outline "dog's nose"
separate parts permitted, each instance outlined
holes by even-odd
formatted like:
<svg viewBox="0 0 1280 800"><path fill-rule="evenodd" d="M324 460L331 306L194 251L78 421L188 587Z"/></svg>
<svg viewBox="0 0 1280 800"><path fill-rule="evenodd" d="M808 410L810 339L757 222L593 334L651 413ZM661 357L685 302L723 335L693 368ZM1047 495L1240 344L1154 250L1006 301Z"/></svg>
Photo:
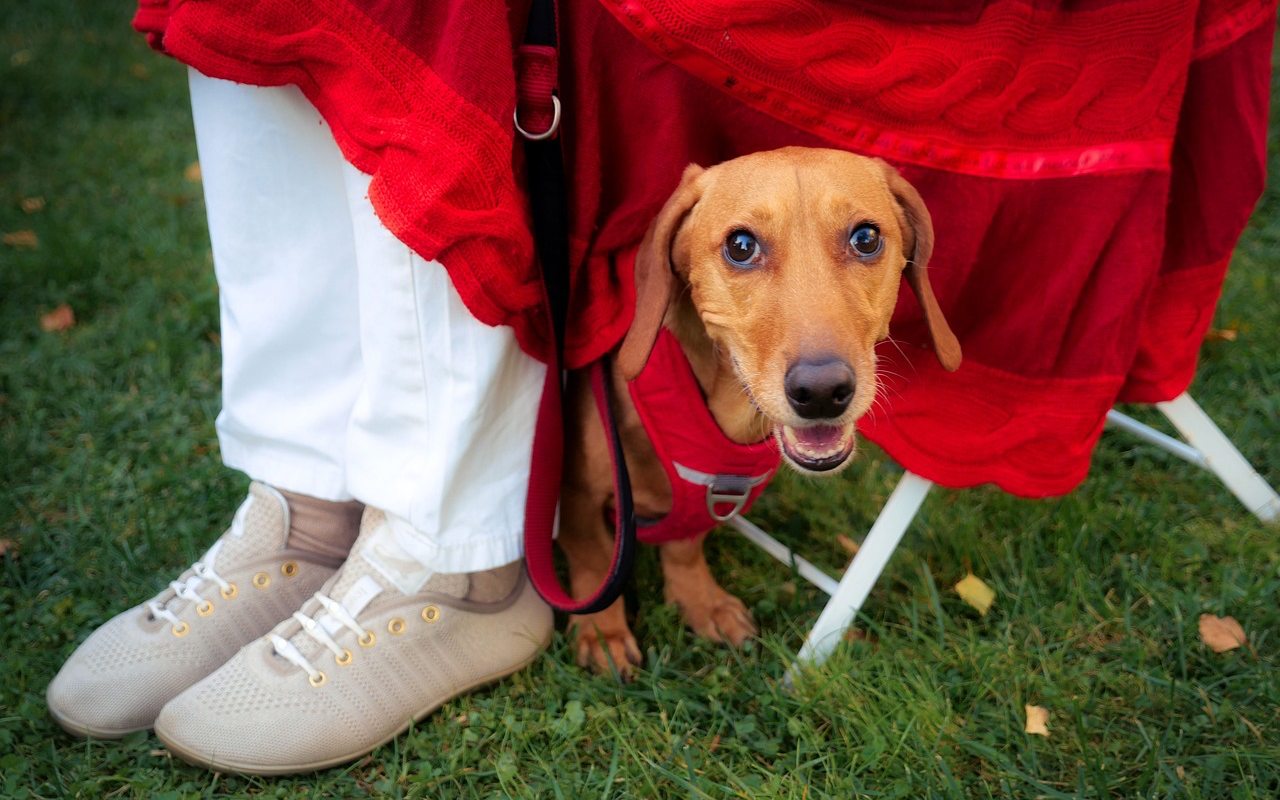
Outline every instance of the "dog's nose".
<svg viewBox="0 0 1280 800"><path fill-rule="evenodd" d="M822 360L802 360L795 363L788 369L784 382L785 393L789 403L796 413L806 419L830 419L840 416L845 410L853 397L855 386L854 375L848 364L839 359L829 358Z"/></svg>

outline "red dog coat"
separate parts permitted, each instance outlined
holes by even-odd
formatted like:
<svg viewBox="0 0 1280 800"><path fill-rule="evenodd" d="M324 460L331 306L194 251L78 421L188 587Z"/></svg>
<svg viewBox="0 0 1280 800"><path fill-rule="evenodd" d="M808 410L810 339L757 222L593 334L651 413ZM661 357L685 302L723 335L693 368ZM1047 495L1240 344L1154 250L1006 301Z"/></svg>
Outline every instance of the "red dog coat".
<svg viewBox="0 0 1280 800"><path fill-rule="evenodd" d="M629 385L630 395L672 488L672 509L658 521L638 522L637 538L647 544L658 544L676 539L697 537L750 508L775 474L781 459L777 444L769 437L757 443L744 445L733 442L723 433L708 409L689 363L676 337L664 327L643 370Z"/></svg>

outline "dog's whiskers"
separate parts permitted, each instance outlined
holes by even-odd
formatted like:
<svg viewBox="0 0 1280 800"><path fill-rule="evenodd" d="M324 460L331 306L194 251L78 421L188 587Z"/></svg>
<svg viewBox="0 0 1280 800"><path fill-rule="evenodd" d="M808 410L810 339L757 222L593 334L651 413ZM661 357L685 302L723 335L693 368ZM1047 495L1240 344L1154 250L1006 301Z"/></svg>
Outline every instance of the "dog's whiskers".
<svg viewBox="0 0 1280 800"><path fill-rule="evenodd" d="M898 352L901 357L902 362L911 365L914 372L914 364L903 349L898 340L895 339L892 335L888 335L885 339L876 343L875 347L877 347L884 342L888 342L892 344Z"/></svg>
<svg viewBox="0 0 1280 800"><path fill-rule="evenodd" d="M877 410L883 410L886 414L890 413L890 404L891 397L900 397L902 393L899 387L895 386L892 382L884 380L884 378L896 378L905 381L905 376L886 370L878 370L876 387L867 413L874 424L876 419L875 414Z"/></svg>
<svg viewBox="0 0 1280 800"><path fill-rule="evenodd" d="M877 389L884 388L892 389L898 392L898 387L891 381L884 380L890 378L895 379L904 383L907 381L907 377L897 372L882 369L878 371L879 380L877 384Z"/></svg>

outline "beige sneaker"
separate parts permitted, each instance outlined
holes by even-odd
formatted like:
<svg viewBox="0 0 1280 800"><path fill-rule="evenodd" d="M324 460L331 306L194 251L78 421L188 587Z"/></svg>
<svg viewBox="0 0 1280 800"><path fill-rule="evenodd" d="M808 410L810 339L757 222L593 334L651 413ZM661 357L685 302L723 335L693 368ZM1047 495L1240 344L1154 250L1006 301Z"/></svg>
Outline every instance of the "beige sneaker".
<svg viewBox="0 0 1280 800"><path fill-rule="evenodd" d="M216 770L274 776L316 770L348 762L383 744L450 699L526 667L547 646L552 630L552 613L525 578L521 561L494 570L465 574L434 574L412 561L396 543L391 524L382 513L369 508L351 555L330 584L268 636L246 646L232 660L167 704L155 724L156 734L173 753L192 763Z"/></svg>
<svg viewBox="0 0 1280 800"><path fill-rule="evenodd" d="M153 599L118 615L97 629L74 652L47 688L47 704L54 719L71 734L110 739L151 727L164 704L221 665L246 643L263 635L311 596L337 570L337 561L285 547L289 524L288 503L270 486L254 482L231 525L202 558Z"/></svg>

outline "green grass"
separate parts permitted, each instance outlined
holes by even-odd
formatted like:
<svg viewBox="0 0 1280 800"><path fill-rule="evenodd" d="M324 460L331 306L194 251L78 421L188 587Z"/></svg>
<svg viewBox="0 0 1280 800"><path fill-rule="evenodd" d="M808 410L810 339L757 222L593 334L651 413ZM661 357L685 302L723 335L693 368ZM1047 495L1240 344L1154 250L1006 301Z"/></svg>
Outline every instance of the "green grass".
<svg viewBox="0 0 1280 800"><path fill-rule="evenodd" d="M691 638L660 598L653 553L644 553L637 582L645 610L636 628L648 658L636 682L625 686L578 671L562 637L531 669L496 688L451 702L408 734L351 767L293 779L255 780L206 773L169 758L147 733L104 744L65 737L47 717L42 692L62 661L93 627L160 589L223 529L247 482L220 465L212 423L218 404L217 308L199 186L182 178L195 155L182 68L152 55L127 28L129 3L8 3L0 13L0 232L32 228L40 238L36 250L0 249L0 536L18 543L0 565L0 796L151 797L314 794L431 797L950 797L1274 798L1280 795L1280 541L1206 474L1119 434L1104 436L1087 483L1068 497L1031 503L987 489L934 493L868 601L860 624L875 640L851 643L791 694L780 677L823 601L815 591L727 533L712 544L713 564L755 612L765 634L748 652L726 652ZM1238 341L1206 344L1194 394L1274 486L1280 479L1280 191L1273 182L1241 245L1219 310L1219 324L1239 328ZM873 453L831 487L784 476L756 515L782 538L833 569L843 560L833 534L864 531L897 478L891 463ZM1198 643L1195 620L1203 611L1236 616L1250 633L1253 648L1215 656ZM970 566L1000 593L992 613L979 618L949 589ZM42 333L38 316L65 301L74 307L80 324L65 334ZM1023 703L1050 708L1050 739L1022 733ZM45 197L44 211L25 214L19 200Z"/></svg>

